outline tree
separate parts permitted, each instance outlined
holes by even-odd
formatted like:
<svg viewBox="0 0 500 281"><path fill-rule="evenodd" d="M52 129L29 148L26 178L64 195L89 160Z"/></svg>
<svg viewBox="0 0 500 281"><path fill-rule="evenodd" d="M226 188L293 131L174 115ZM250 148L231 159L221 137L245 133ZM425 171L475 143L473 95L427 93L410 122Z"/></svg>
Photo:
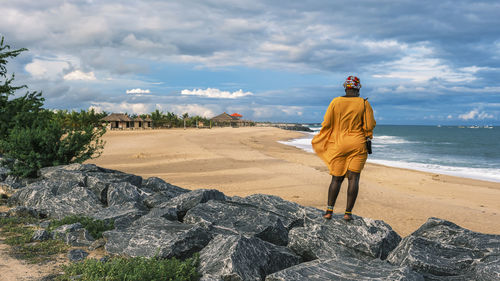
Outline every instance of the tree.
<svg viewBox="0 0 500 281"><path fill-rule="evenodd" d="M99 123L96 128L96 115L94 111L68 114L64 112L58 114L43 108L44 99L41 92L28 92L17 98L9 99L20 89L28 87L25 85L13 87L14 73L8 78L6 65L9 59L14 58L27 49L18 49L10 52L10 46L4 44L4 37L0 41L0 78L6 79L2 84L0 80L0 152L13 161L4 161L4 165L10 168L11 174L23 177L36 177L39 169L43 167L73 163L80 163L88 159L94 158L99 156L104 144L101 138L106 128Z"/></svg>

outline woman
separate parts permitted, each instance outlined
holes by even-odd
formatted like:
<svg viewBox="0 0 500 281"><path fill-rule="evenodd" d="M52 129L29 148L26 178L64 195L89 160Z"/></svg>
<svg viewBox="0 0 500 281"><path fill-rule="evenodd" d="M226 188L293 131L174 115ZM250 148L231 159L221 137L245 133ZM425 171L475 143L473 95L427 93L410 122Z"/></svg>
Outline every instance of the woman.
<svg viewBox="0 0 500 281"><path fill-rule="evenodd" d="M343 180L347 175L348 181L347 203L344 218L346 220L352 220L352 211L358 194L360 173L367 159L367 155L366 140L373 137L373 130L376 124L373 114L373 110L367 100L359 97L359 93L361 86L359 79L354 76L349 76L344 83L345 92L345 96L337 97L332 100L326 112L320 133L313 138L312 145L316 153L328 166L332 179L329 188L328 195L327 210L323 218L331 219L335 203Z"/></svg>

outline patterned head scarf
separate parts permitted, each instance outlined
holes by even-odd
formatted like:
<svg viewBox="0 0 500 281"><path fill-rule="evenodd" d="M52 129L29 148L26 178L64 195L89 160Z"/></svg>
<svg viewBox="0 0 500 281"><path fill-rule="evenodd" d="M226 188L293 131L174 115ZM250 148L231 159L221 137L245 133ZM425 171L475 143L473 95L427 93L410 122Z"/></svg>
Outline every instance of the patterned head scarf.
<svg viewBox="0 0 500 281"><path fill-rule="evenodd" d="M358 89L358 90L362 87L360 81L358 77L354 76L348 76L346 80L343 85L345 89L349 88Z"/></svg>

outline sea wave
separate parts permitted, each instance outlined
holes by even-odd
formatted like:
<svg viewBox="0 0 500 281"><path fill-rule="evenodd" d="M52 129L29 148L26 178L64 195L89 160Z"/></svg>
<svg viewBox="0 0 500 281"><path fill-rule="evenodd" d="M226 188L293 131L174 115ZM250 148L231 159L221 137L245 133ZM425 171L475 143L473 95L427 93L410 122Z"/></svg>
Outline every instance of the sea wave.
<svg viewBox="0 0 500 281"><path fill-rule="evenodd" d="M421 171L454 176L468 178L490 181L496 182L500 182L500 169L488 168L478 168L458 167L441 165L399 161L386 160L374 159L368 159L368 162L382 165L386 166L402 168Z"/></svg>
<svg viewBox="0 0 500 281"><path fill-rule="evenodd" d="M410 162L390 160L376 159L369 158L368 162L394 167L403 168L441 174L476 179L496 182L500 182L500 169L496 168L474 168L433 164L419 163L420 161L439 162L443 162L443 160L438 157L427 157L426 159L422 159L422 155L418 154L412 155L415 157L410 157L407 150L405 156L409 159L415 160L415 162ZM315 133L308 133L306 137L284 141L279 141L279 143L296 147L305 151L312 153L314 152L312 148L311 141ZM383 147L390 144L396 144L417 143L419 142L410 141L400 137L390 136L375 136L373 141L374 147ZM454 159L454 163L466 161L468 159Z"/></svg>

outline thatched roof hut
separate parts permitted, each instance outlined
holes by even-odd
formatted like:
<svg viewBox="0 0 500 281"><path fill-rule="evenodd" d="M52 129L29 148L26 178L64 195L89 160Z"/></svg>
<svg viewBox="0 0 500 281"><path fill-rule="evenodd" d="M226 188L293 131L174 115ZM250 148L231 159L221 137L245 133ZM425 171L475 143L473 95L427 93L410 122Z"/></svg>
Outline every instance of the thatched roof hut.
<svg viewBox="0 0 500 281"><path fill-rule="evenodd" d="M102 121L110 123L108 125L108 129L124 129L129 128L133 129L146 128L151 128L151 124L152 120L148 117L143 119L142 117L132 118L125 114L121 113L113 113L101 119Z"/></svg>
<svg viewBox="0 0 500 281"><path fill-rule="evenodd" d="M127 115L123 113L113 113L101 119L102 121L111 122L129 122L134 120Z"/></svg>
<svg viewBox="0 0 500 281"><path fill-rule="evenodd" d="M243 126L249 126L254 122L247 120L240 120L241 115L237 114L240 116L234 116L230 115L225 112L221 114L212 118L211 120L215 126L230 126L234 127Z"/></svg>

